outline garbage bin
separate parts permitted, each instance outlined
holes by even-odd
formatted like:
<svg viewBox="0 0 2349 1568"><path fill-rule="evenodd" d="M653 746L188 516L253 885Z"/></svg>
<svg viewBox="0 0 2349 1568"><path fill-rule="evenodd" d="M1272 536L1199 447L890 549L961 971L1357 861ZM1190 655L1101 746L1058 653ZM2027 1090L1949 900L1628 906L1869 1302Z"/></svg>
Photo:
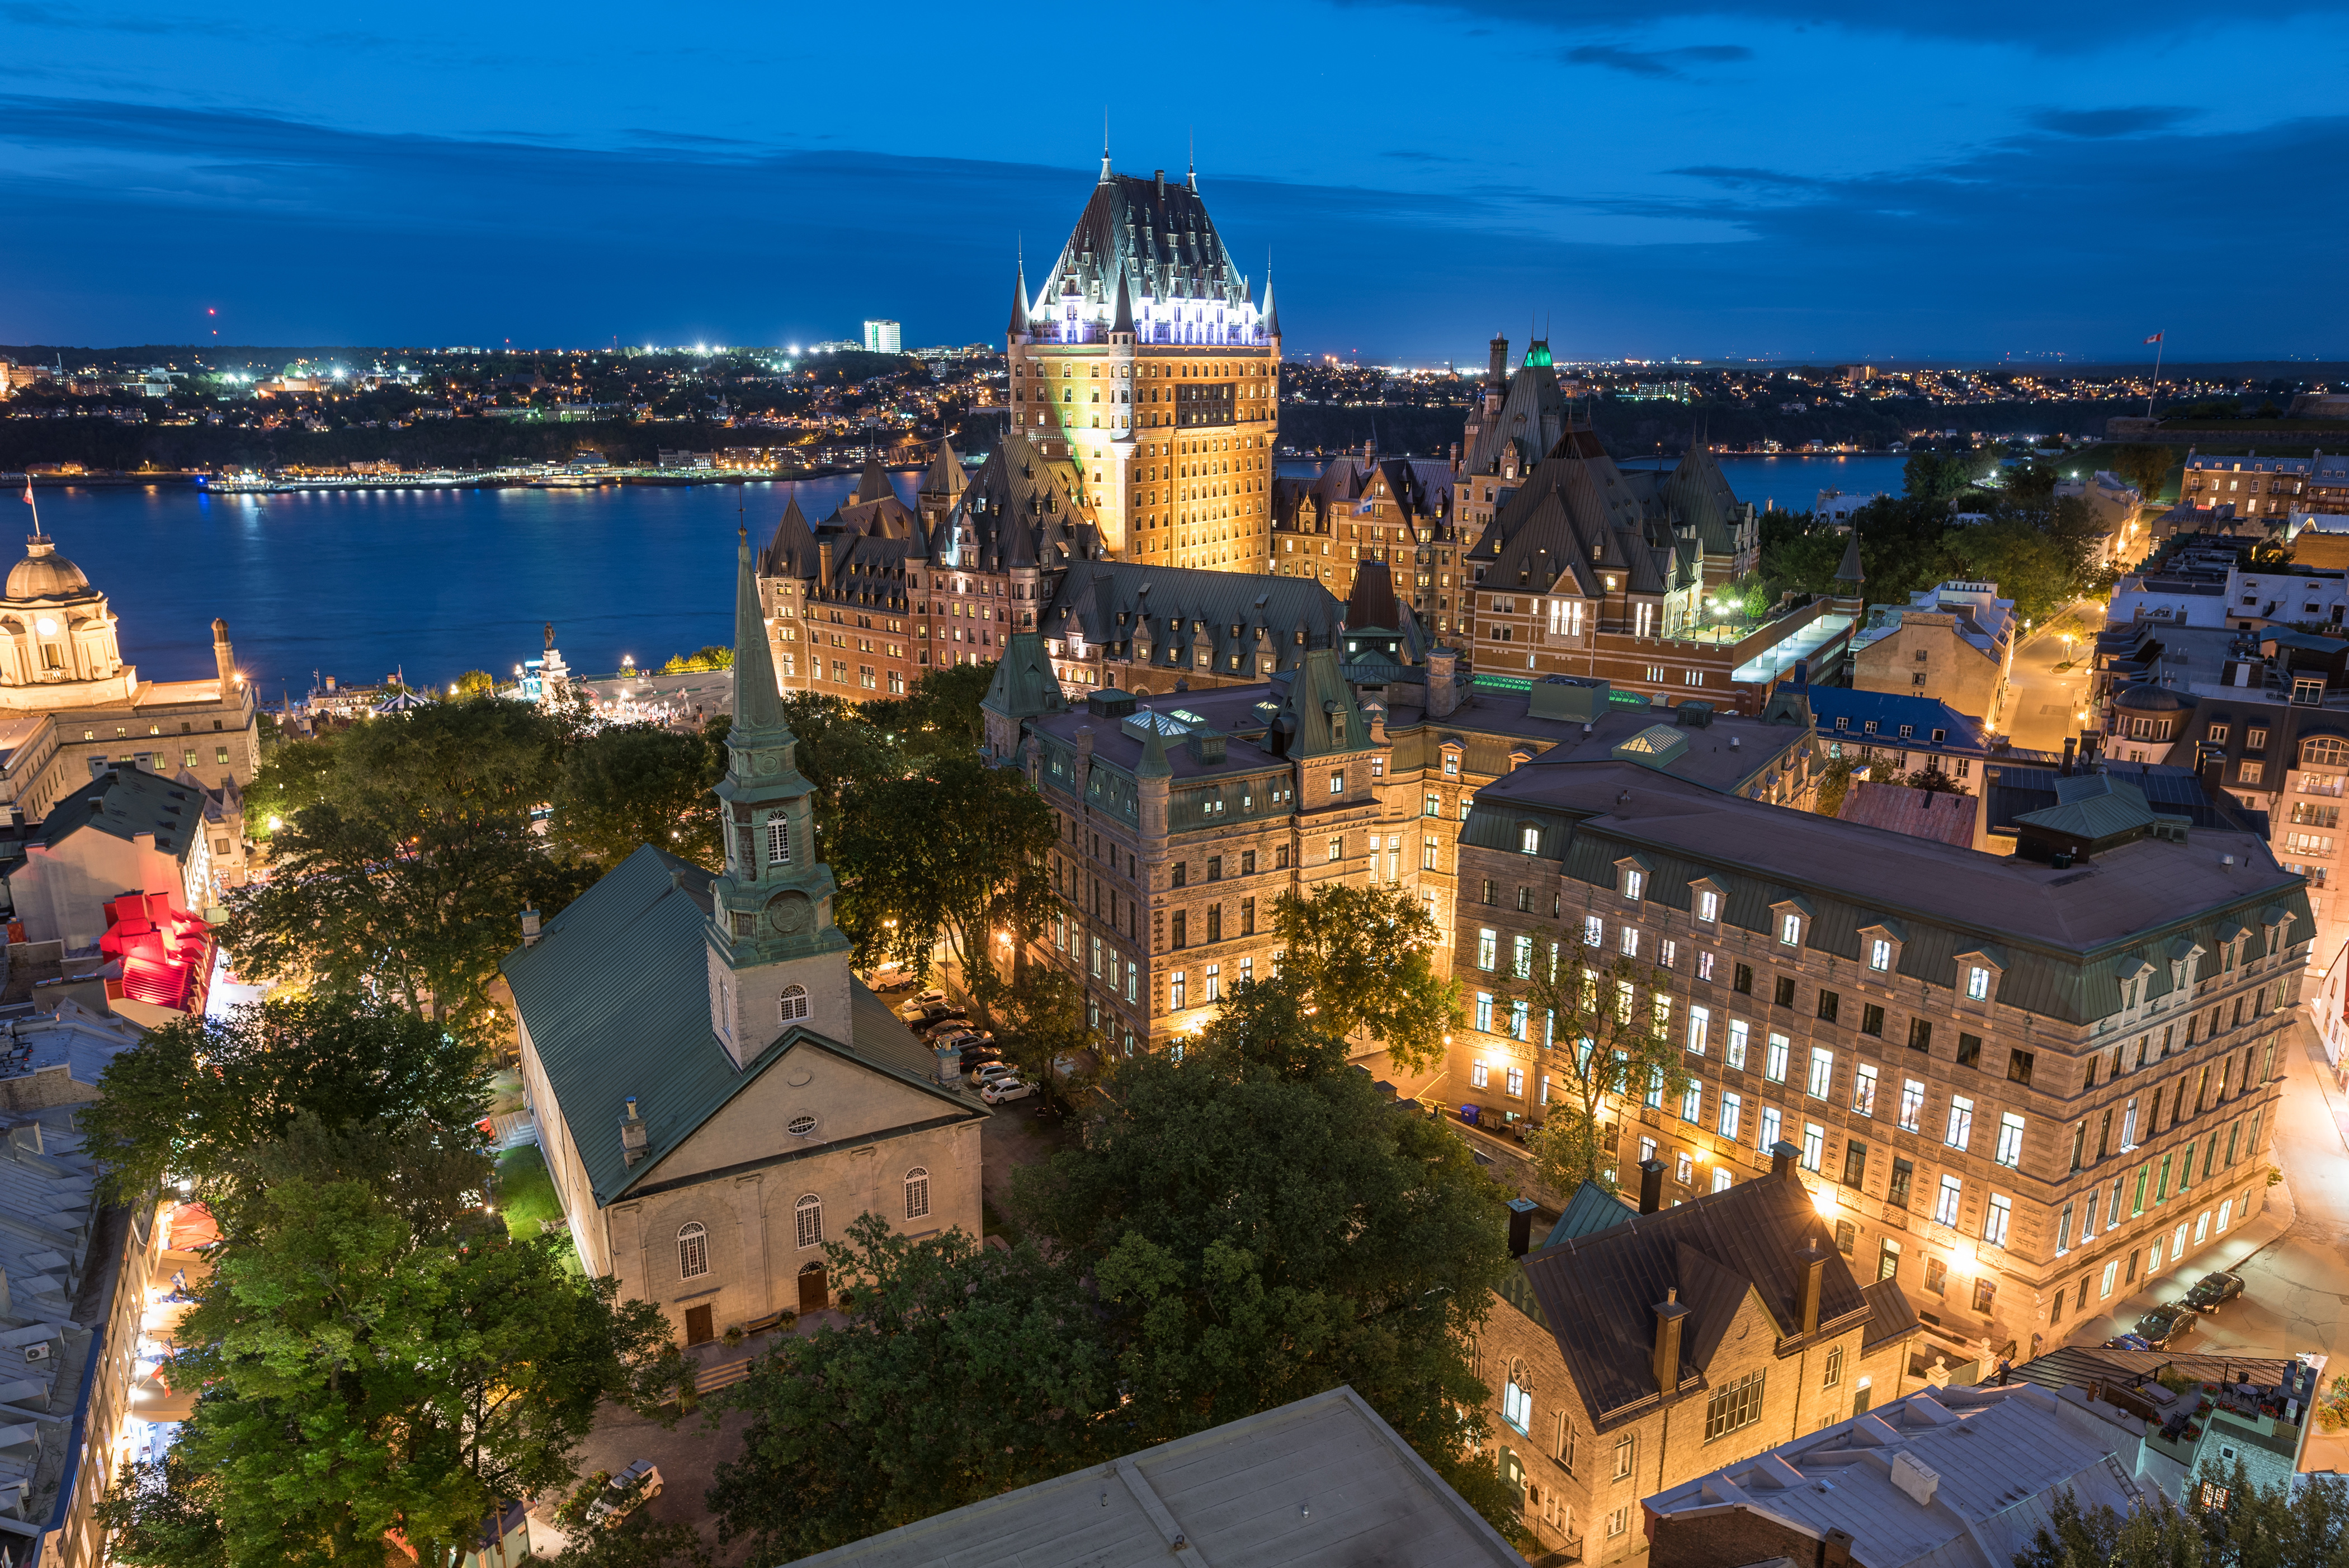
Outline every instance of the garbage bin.
<svg viewBox="0 0 2349 1568"><path fill-rule="evenodd" d="M1480 1109L1477 1105L1471 1103L1463 1103L1460 1109L1460 1119L1464 1124L1474 1126L1477 1124Z"/></svg>

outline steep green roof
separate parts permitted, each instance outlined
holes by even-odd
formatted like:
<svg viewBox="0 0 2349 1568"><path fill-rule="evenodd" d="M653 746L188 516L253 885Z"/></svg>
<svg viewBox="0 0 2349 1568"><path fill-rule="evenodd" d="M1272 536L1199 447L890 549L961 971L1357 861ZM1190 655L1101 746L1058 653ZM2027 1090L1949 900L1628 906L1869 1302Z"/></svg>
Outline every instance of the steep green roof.
<svg viewBox="0 0 2349 1568"><path fill-rule="evenodd" d="M1041 634L1032 631L1011 633L981 706L986 710L1017 721L1041 714L1067 711L1068 701L1045 652Z"/></svg>
<svg viewBox="0 0 2349 1568"><path fill-rule="evenodd" d="M711 874L647 845L640 848L546 923L541 941L510 954L501 965L557 1103L538 1112L562 1115L600 1206L609 1205L658 1170L663 1161L739 1092L794 1048L818 1048L848 1057L930 1091L947 1108L983 1114L929 1080L936 1058L862 983L852 980L852 1041L838 1041L797 1025L752 1055L739 1072L711 1028L704 926L709 914ZM648 1131L646 1156L632 1167L624 1159L618 1125L632 1095Z"/></svg>

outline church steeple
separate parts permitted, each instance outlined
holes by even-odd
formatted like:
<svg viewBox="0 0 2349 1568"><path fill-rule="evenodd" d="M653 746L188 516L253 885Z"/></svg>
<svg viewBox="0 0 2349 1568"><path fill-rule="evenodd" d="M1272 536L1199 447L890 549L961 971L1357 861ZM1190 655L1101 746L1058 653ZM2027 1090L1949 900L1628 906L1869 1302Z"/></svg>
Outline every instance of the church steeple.
<svg viewBox="0 0 2349 1568"><path fill-rule="evenodd" d="M712 1026L739 1066L750 1060L788 1028L799 1023L841 1040L849 1039L847 939L832 923L835 881L812 843L812 786L795 767L796 740L784 717L760 600L753 560L745 532L738 546L733 722L727 739L730 767L715 789L724 822L725 869L712 883L708 937Z"/></svg>

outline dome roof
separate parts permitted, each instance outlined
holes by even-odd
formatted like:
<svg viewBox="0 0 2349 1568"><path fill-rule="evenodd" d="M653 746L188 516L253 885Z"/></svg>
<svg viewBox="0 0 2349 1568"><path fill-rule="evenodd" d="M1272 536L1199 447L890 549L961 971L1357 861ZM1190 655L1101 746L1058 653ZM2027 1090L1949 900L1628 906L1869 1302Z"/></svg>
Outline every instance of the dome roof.
<svg viewBox="0 0 2349 1568"><path fill-rule="evenodd" d="M56 553L55 542L37 534L29 541L26 557L14 567L7 577L5 598L14 601L67 598L89 592L88 578L72 562Z"/></svg>
<svg viewBox="0 0 2349 1568"><path fill-rule="evenodd" d="M2141 713L2186 710L2196 707L2196 699L2190 695L2148 683L2131 686L2116 694L2113 700L2116 707Z"/></svg>

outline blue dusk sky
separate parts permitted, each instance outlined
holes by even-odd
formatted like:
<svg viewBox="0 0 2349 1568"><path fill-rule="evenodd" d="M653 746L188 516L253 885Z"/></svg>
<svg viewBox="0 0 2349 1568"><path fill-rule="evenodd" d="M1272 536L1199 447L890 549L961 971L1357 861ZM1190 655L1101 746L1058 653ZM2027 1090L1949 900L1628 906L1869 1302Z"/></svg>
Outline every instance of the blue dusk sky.
<svg viewBox="0 0 2349 1568"><path fill-rule="evenodd" d="M310 344L786 343L854 335L862 316L899 318L908 345L999 337L1019 240L1040 263L1065 239L1097 170L1103 108L1121 170L1181 170L1193 134L1203 188L1225 239L1259 289L1269 253L1289 349L1413 363L1480 360L1485 336L1546 316L1560 357L2143 357L2143 336L2165 327L2172 360L2349 354L2337 284L2349 231L2335 180L2349 160L2349 7L2275 0L2264 4L1658 0L1618 10L1518 0L1285 0L1153 8L449 3L364 7L274 0L0 4L9 71L0 100L0 342Z"/></svg>

